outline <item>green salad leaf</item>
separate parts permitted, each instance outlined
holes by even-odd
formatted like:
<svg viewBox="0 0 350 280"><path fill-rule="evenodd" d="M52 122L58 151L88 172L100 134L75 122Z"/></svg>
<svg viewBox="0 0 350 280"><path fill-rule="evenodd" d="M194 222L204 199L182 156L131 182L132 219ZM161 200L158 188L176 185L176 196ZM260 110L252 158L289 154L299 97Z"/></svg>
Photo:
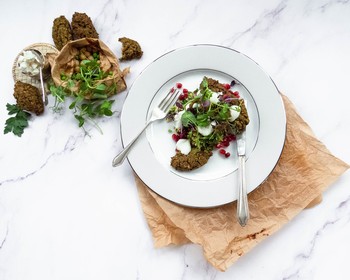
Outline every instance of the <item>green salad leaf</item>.
<svg viewBox="0 0 350 280"><path fill-rule="evenodd" d="M195 116L192 112L188 111L186 111L182 114L181 119L181 121L183 126L187 127L191 124L196 125L197 123L196 117Z"/></svg>

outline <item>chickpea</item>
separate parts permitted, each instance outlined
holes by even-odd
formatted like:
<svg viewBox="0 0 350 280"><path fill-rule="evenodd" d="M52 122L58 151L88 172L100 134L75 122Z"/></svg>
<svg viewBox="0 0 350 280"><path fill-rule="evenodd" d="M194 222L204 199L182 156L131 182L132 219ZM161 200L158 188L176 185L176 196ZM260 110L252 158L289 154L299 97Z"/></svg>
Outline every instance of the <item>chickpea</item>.
<svg viewBox="0 0 350 280"><path fill-rule="evenodd" d="M88 57L91 55L90 52L86 51L85 50L84 54L87 58Z"/></svg>
<svg viewBox="0 0 350 280"><path fill-rule="evenodd" d="M88 58L89 60L93 60L94 59L92 55L91 54Z"/></svg>
<svg viewBox="0 0 350 280"><path fill-rule="evenodd" d="M77 66L79 66L79 60L77 59L74 60L74 65Z"/></svg>
<svg viewBox="0 0 350 280"><path fill-rule="evenodd" d="M77 73L81 72L80 71L80 67L79 66L75 66L74 71Z"/></svg>
<svg viewBox="0 0 350 280"><path fill-rule="evenodd" d="M82 54L80 54L80 60L86 60L86 55Z"/></svg>

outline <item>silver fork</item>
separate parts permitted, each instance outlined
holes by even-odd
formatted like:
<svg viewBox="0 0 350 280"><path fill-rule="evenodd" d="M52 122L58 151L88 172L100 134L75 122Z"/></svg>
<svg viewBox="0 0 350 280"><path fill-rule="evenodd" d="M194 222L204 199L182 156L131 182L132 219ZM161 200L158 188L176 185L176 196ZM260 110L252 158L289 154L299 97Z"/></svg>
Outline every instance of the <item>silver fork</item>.
<svg viewBox="0 0 350 280"><path fill-rule="evenodd" d="M139 137L151 123L157 120L164 119L172 106L175 104L177 100L180 95L180 90L176 89L175 90L171 89L169 92L159 104L152 111L150 119L147 121L144 127L132 141L113 159L112 166L115 167L121 165L127 156L132 147L136 141Z"/></svg>

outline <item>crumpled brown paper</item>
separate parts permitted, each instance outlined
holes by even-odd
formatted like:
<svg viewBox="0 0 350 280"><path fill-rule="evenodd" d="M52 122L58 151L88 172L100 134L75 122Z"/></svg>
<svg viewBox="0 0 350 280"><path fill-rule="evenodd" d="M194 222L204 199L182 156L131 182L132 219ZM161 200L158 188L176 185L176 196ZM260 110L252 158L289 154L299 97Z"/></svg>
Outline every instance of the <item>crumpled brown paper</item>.
<svg viewBox="0 0 350 280"><path fill-rule="evenodd" d="M275 232L288 222L305 208L319 203L322 199L322 192L350 167L350 166L332 155L322 143L316 139L310 128L297 113L295 109L287 97L283 96L287 117L287 132L285 145L280 159L274 170L262 185L249 194L250 219L246 227L241 227L236 220L236 202L210 209L200 209L190 208L178 205L163 198L152 191L136 176L136 182L143 210L153 236L155 247L161 247L173 244L179 245L191 242L202 246L206 259L219 270L224 271L241 256L249 251L260 242Z"/></svg>
<svg viewBox="0 0 350 280"><path fill-rule="evenodd" d="M72 74L75 67L75 58L78 53L78 49L83 47L92 46L98 50L100 55L100 66L103 71L108 73L112 72L114 76L110 76L100 81L100 82L106 84L104 85L111 86L114 82L116 85L116 92L112 93L118 93L126 89L127 86L125 82L124 78L129 72L129 68L123 69L125 70L120 70L119 63L117 57L113 53L101 40L92 38L83 38L73 41L71 41L64 46L58 55L54 54L50 54L46 57L51 65L51 75L54 82L56 86L63 85L64 87L67 82L61 80L61 74L64 73L68 74ZM89 96L85 96L85 98L89 99ZM71 89L74 91L74 88Z"/></svg>

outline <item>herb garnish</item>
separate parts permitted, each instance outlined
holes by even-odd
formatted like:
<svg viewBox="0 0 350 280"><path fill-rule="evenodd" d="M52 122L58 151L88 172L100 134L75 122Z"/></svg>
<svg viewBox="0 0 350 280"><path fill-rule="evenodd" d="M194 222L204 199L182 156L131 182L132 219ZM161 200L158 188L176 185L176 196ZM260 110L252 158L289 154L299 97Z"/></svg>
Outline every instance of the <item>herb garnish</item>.
<svg viewBox="0 0 350 280"><path fill-rule="evenodd" d="M24 130L28 125L28 120L31 115L30 113L24 111L14 104L12 105L8 103L7 102L6 107L8 111L8 115L14 115L14 116L7 119L5 124L4 133L5 134L11 132L15 135L21 137L22 133L23 134Z"/></svg>
<svg viewBox="0 0 350 280"><path fill-rule="evenodd" d="M88 119L102 132L98 125L93 119L102 116L113 116L112 105L114 101L108 99L116 90L116 86L115 82L103 82L107 78L113 79L113 72L104 72L100 66L98 53L93 53L93 60L81 60L79 67L79 71L69 76L63 73L61 75L61 80L64 82L65 86L59 86L51 85L50 90L55 99L55 103L52 109L56 112L62 110L62 105L68 97L74 98L68 107L73 111L74 116L78 122L78 126L84 128L84 125Z"/></svg>

